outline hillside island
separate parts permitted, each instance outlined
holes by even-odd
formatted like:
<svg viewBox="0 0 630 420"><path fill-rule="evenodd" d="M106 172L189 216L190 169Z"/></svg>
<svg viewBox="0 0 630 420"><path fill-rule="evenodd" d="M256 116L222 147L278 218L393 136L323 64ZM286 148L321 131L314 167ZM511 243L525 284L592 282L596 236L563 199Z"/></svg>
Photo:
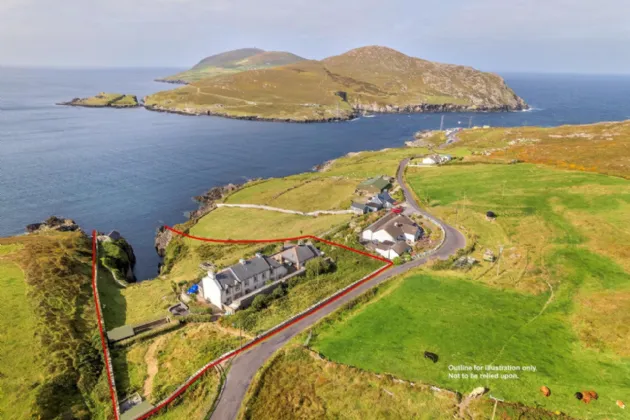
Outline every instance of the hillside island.
<svg viewBox="0 0 630 420"><path fill-rule="evenodd" d="M120 108L132 108L139 107L140 104L136 96L127 94L109 93L102 92L97 95L86 98L75 98L67 102L58 103L58 105L82 107L86 107L101 108L105 107Z"/></svg>
<svg viewBox="0 0 630 420"><path fill-rule="evenodd" d="M502 112L526 110L529 106L498 75L480 71L465 66L437 63L409 56L387 47L367 46L319 61L310 60L285 52L268 52L253 48L235 50L205 58L190 70L157 80L187 85L175 89L163 91L145 97L143 106L148 110L192 115L207 115L252 120L288 122L326 122L350 120L367 113L472 112ZM129 100L130 94L117 98L105 93L92 98L78 99L62 104L76 106L108 106L117 107ZM128 106L139 106L136 99Z"/></svg>

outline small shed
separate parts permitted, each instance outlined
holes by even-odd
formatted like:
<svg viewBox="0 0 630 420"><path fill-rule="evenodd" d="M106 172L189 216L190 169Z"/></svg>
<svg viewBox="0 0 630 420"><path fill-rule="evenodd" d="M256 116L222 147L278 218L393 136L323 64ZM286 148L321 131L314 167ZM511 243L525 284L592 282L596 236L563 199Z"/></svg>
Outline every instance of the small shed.
<svg viewBox="0 0 630 420"><path fill-rule="evenodd" d="M113 329L107 332L107 337L110 342L115 342L120 341L127 338L135 336L134 328L130 325L125 325L120 327Z"/></svg>
<svg viewBox="0 0 630 420"><path fill-rule="evenodd" d="M380 176L382 177L377 177L369 179L363 182L358 185L357 190L369 193L376 194L380 193L386 190L391 187L391 183L390 179L384 176Z"/></svg>

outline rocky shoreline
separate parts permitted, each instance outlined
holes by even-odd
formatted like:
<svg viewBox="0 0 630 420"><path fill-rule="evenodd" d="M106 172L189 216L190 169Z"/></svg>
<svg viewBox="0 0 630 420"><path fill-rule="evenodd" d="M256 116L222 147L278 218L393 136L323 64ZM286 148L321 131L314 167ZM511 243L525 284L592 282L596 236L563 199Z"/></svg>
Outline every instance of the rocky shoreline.
<svg viewBox="0 0 630 420"><path fill-rule="evenodd" d="M155 82L166 83L171 84L186 85L190 83L183 80L178 79L174 80L162 79L157 78L159 79L154 79Z"/></svg>
<svg viewBox="0 0 630 420"><path fill-rule="evenodd" d="M196 221L216 208L215 203L221 200L233 192L241 188L245 185L250 182L256 181L257 179L249 180L244 184L232 184L232 183L222 186L217 186L212 188L205 193L201 195L192 198L200 204L198 209L191 211L188 215L188 221ZM154 242L156 252L162 259L165 255L167 247L173 237L173 235L171 231L162 226L156 234Z"/></svg>
<svg viewBox="0 0 630 420"><path fill-rule="evenodd" d="M494 106L480 105L431 104L403 105L405 106L393 105L361 104L356 104L353 108L355 112L343 117L325 118L299 120L291 118L270 118L253 115L249 116L241 116L231 115L225 112L219 112L208 110L199 110L190 108L179 109L153 105L144 105L146 110L157 112L171 113L190 116L213 116L241 120L265 122L300 123L322 123L348 121L359 117L365 112L384 114L405 113L409 114L420 113L474 112L515 112L529 109L528 105L523 102L516 106L506 105Z"/></svg>
<svg viewBox="0 0 630 420"><path fill-rule="evenodd" d="M352 114L347 117L300 120L289 118L270 118L257 116L253 115L249 116L241 116L231 115L227 113L211 111L209 110L205 111L190 109L179 109L145 104L144 108L150 111L168 113L191 116L213 116L239 120L255 121L262 122L302 123L321 123L347 121L356 118L358 114Z"/></svg>

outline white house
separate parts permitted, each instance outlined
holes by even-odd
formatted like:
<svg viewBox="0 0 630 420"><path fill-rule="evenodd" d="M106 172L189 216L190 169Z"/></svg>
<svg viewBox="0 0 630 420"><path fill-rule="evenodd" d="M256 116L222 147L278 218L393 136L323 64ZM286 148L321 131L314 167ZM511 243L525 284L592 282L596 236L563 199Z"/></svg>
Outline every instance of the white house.
<svg viewBox="0 0 630 420"><path fill-rule="evenodd" d="M375 249L377 253L388 259L392 260L395 258L401 257L402 255L411 250L411 248L405 241L399 241L395 243L391 242L385 242L377 244Z"/></svg>
<svg viewBox="0 0 630 420"><path fill-rule="evenodd" d="M213 269L209 269L207 275L201 280L202 296L209 302L222 309L233 302L262 288L269 282L274 282L288 275L304 268L305 262L322 254L311 244L291 246L270 257L258 254L253 258L248 260L242 259L238 263L216 273Z"/></svg>
<svg viewBox="0 0 630 420"><path fill-rule="evenodd" d="M446 155L435 154L424 157L422 161L422 164L427 165L432 165L443 164L448 162L452 160L452 158L450 155Z"/></svg>
<svg viewBox="0 0 630 420"><path fill-rule="evenodd" d="M415 243L423 234L423 229L405 215L392 213L388 214L371 225L366 228L362 233L362 238L367 241L378 242L393 242L404 241L408 243Z"/></svg>

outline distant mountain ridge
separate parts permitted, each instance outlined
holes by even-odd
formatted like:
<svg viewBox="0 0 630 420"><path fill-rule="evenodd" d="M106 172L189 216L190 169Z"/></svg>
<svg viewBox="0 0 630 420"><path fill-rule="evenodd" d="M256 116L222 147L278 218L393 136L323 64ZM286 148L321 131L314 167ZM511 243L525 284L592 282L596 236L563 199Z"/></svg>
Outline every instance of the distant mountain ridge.
<svg viewBox="0 0 630 420"><path fill-rule="evenodd" d="M235 118L303 122L341 120L350 119L363 112L437 112L460 111L508 111L528 109L527 104L497 74L482 72L466 66L436 63L408 56L391 48L368 45L321 61L305 60L275 67L267 67L246 71L228 71L213 77L201 79L185 87L148 96L145 100L146 108L153 110L198 115L217 115ZM223 63L223 70L229 70L230 63L250 62L266 53L260 53L237 62Z"/></svg>
<svg viewBox="0 0 630 420"><path fill-rule="evenodd" d="M186 84L201 80L205 78L226 74L231 74L251 70L274 67L304 61L305 59L289 52L273 51L267 51L257 48L243 48L213 55L203 59L189 70L174 75L159 79L156 81L171 83L182 84Z"/></svg>

